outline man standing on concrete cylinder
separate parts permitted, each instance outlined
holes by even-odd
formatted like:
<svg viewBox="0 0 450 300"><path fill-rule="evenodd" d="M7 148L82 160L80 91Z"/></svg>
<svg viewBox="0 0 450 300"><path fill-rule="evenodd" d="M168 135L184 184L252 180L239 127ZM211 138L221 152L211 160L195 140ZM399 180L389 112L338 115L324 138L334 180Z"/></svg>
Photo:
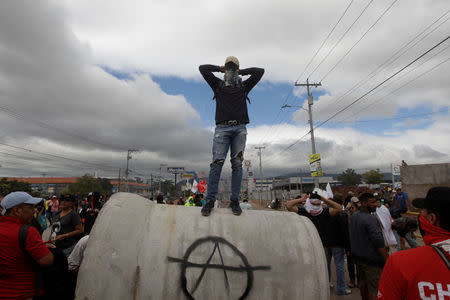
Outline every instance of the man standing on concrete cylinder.
<svg viewBox="0 0 450 300"><path fill-rule="evenodd" d="M235 57L231 56L226 58L225 66L201 65L199 68L201 74L213 90L216 103L216 112L215 117L216 127L213 142L213 156L208 179L208 189L206 199L206 203L201 212L203 216L209 216L214 205L218 191L218 185L222 168L229 148L231 152L232 176L232 190L230 206L234 215L240 215L242 211L239 205L239 195L241 187L243 154L244 152L247 132L246 126L249 122L247 107L248 94L251 90L259 81L263 75L265 69L257 68L239 69L239 60ZM223 81L216 77L212 72L220 72L225 73ZM248 79L243 82L239 75L243 76L250 75Z"/></svg>

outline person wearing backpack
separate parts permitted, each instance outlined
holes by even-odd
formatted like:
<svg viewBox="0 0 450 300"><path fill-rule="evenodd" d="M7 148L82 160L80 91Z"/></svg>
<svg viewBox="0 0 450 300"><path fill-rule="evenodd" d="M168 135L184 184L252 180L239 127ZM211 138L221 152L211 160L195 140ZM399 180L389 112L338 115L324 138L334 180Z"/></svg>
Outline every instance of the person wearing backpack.
<svg viewBox="0 0 450 300"><path fill-rule="evenodd" d="M218 190L218 185L223 165L229 149L231 153L232 177L230 206L234 215L240 215L242 211L239 205L239 194L241 189L242 173L242 165L247 133L246 126L249 122L247 107L248 94L259 81L262 77L264 73L264 69L260 68L255 68L239 69L239 62L237 58L233 56L226 57L225 66L205 65L199 66L199 70L203 77L212 89L214 93L214 98L216 101L216 108L215 119L216 125L212 148L213 156L208 179L208 187L205 206L201 210L202 216L209 216L214 206ZM223 80L215 76L212 72L220 72L225 74ZM249 78L243 81L241 76L251 75Z"/></svg>
<svg viewBox="0 0 450 300"><path fill-rule="evenodd" d="M31 197L28 193L19 191L11 193L4 197L1 203L3 216L0 217L0 298L11 299L31 299L41 293L37 280L37 274L35 270L35 266L44 267L49 267L53 265L54 257L42 239L38 231L33 227L29 225L32 220L34 212L34 206L44 199Z"/></svg>
<svg viewBox="0 0 450 300"><path fill-rule="evenodd" d="M448 299L450 296L450 187L433 187L427 193L426 198L417 198L412 201L413 206L421 209L419 220L419 228L424 240L425 246L397 252L393 253L388 259L383 270L379 283L378 292L378 299L396 300L405 299Z"/></svg>

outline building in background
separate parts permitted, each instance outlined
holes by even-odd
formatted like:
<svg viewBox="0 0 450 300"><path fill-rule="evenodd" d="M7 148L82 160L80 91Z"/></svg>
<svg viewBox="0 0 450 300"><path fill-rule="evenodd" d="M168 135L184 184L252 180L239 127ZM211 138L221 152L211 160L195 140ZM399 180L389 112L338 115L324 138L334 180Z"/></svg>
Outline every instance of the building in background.
<svg viewBox="0 0 450 300"><path fill-rule="evenodd" d="M402 190L408 194L410 200L419 197L425 197L428 190L433 187L440 186L450 186L450 163L443 163L439 164L410 165L400 166L401 186Z"/></svg>
<svg viewBox="0 0 450 300"><path fill-rule="evenodd" d="M48 197L54 195L58 195L66 192L70 184L75 184L80 177L11 177L7 180L16 180L20 182L26 182L30 184L33 191L40 192L43 197ZM133 181L135 180L128 180L128 188L130 193L134 193L148 198L151 194L151 185L149 184ZM109 179L112 186L112 193L118 192L119 183L119 179ZM120 191L126 191L126 183L123 179L120 182Z"/></svg>

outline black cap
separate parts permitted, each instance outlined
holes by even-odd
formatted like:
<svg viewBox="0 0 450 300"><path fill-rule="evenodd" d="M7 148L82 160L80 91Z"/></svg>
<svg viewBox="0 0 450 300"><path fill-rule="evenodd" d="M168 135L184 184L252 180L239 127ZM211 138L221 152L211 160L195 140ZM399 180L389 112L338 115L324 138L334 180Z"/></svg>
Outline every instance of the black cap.
<svg viewBox="0 0 450 300"><path fill-rule="evenodd" d="M448 214L450 211L450 187L435 187L430 189L427 193L426 198L417 198L412 201L412 204L417 208L428 209L434 211L432 212Z"/></svg>
<svg viewBox="0 0 450 300"><path fill-rule="evenodd" d="M74 202L72 203L76 202L76 200L74 196L75 195L69 194L65 194L61 196L60 200L63 201Z"/></svg>

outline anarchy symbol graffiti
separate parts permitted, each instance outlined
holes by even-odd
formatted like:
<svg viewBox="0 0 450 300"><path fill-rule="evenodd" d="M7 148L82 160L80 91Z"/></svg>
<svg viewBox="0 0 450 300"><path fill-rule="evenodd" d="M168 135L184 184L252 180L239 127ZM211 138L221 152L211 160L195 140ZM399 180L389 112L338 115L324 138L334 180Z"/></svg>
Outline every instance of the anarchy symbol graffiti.
<svg viewBox="0 0 450 300"><path fill-rule="evenodd" d="M210 269L222 270L224 277L224 283L227 290L231 289L227 272L237 272L246 273L247 277L247 285L243 293L238 299L245 299L248 295L252 288L254 279L253 272L259 270L270 270L270 266L251 266L246 257L238 248L226 240L220 237L210 236L212 237L207 237L196 240L186 251L185 255L181 258L168 257L169 262L179 263L181 267L181 278L180 276L181 287L185 295L190 299L195 299L193 295L202 281L207 270ZM214 245L212 252L207 259L205 263L194 263L189 261L189 258L195 249L205 244L212 244ZM235 255L239 258L242 263L238 266L231 266L225 265L224 259L221 250L224 246L229 247ZM201 272L199 276L196 280L193 287L189 292L187 283L186 272L188 268L200 268ZM211 261L216 251L218 252L221 264L212 264Z"/></svg>

